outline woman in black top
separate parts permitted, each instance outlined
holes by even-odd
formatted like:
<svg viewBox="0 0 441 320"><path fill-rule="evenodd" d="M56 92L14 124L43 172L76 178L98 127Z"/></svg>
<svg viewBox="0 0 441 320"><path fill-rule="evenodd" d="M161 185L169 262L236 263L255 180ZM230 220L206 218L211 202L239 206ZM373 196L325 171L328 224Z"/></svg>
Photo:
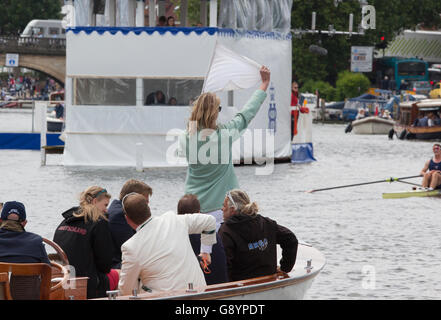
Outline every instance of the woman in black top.
<svg viewBox="0 0 441 320"><path fill-rule="evenodd" d="M105 216L111 195L107 193L106 189L97 186L93 186L86 189L80 196L80 206L71 208L62 214L64 219L61 224L57 227L53 240L60 246L67 255L70 265L75 268L75 276L84 276L89 277L87 289L87 298L105 297L107 291L116 288L118 282L117 272L111 270L113 251L112 239L107 220Z"/></svg>
<svg viewBox="0 0 441 320"><path fill-rule="evenodd" d="M258 206L254 201L252 204L247 194L240 190L236 189L227 193L223 207L223 212L224 222L219 230L226 256L229 280L235 281L273 274L280 271L287 273L291 271L295 263L297 252L298 241L293 232L283 226L278 225L276 221L258 214ZM277 244L281 245L282 253L282 257L280 261L280 269L277 268Z"/></svg>

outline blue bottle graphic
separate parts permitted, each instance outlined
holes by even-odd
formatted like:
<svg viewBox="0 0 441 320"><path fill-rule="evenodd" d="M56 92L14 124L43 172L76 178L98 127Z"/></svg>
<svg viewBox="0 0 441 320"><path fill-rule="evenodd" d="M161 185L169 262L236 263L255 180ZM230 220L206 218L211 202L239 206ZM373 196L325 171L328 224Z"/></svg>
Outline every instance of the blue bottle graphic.
<svg viewBox="0 0 441 320"><path fill-rule="evenodd" d="M276 130L276 124L277 114L275 96L275 89L273 84L272 81L269 90L270 100L268 114L269 122L268 127L270 130L271 134L275 134Z"/></svg>

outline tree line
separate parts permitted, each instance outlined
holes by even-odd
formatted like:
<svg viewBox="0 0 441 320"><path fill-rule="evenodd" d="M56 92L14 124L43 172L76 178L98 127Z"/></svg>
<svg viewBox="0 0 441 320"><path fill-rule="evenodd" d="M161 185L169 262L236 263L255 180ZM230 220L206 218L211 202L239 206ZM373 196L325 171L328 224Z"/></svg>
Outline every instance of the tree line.
<svg viewBox="0 0 441 320"><path fill-rule="evenodd" d="M432 30L438 30L441 26L441 1L425 0L369 0L364 2L374 7L376 12L376 29L367 29L364 36L355 35L351 37L339 35L332 36L313 34L305 34L300 38L293 36L292 41L292 76L301 86L307 84L310 88L315 81L331 95L338 98L340 93L336 87L338 80L348 76L344 71L350 70L350 46L374 46L379 43L381 36L386 43L392 41L396 35L406 29L422 28ZM349 14L354 14L354 32L362 21L360 0L293 0L291 25L293 30L300 29L310 29L312 12L317 12L316 25L316 30L328 30L329 25L333 25L334 29L347 32L349 25ZM20 34L31 19L61 19L60 13L64 0L1 0L0 21L0 34ZM189 0L189 19L191 23L198 23L200 0ZM320 56L308 50L311 45L318 45L328 50L327 56ZM178 6L180 0L171 0Z"/></svg>
<svg viewBox="0 0 441 320"><path fill-rule="evenodd" d="M376 12L376 24L375 29L367 29L364 36L325 35L309 34L303 35L300 39L294 36L292 40L292 70L293 79L301 85L311 88L322 89L328 97L340 98L344 95L341 91L342 85L338 87L338 81L344 82L346 87L350 81L346 78L350 76L346 71L350 70L351 46L374 46L380 43L382 36L386 44L391 41L404 30L420 28L432 30L438 30L441 25L441 2L430 0L367 0L367 4L372 5ZM360 0L293 0L291 20L292 29L310 29L312 12L316 11L316 30L329 30L329 25L333 25L335 30L344 31L349 31L349 14L354 14L354 31L357 31L362 19ZM309 51L309 45L319 45L328 51L327 56L321 56ZM356 90L351 88L348 93L356 94L360 85L365 87L366 81L360 73L357 79Z"/></svg>

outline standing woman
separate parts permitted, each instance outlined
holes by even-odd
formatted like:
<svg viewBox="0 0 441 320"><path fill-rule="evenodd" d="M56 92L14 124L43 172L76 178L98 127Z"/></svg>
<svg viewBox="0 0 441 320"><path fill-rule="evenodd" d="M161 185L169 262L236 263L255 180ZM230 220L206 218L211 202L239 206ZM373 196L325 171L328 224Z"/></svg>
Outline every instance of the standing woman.
<svg viewBox="0 0 441 320"><path fill-rule="evenodd" d="M243 108L227 124L217 124L218 115L221 109L220 100L214 93L204 93L195 101L186 132L180 139L180 149L186 156L188 163L187 175L185 185L185 194L195 194L199 200L201 205L201 213L208 213L216 217L216 232L223 220L222 211L223 201L227 192L232 189L240 187L234 171L232 160L232 145L240 136L258 112L267 95L266 91L270 81L270 70L264 66L259 70L262 82L260 88L256 90Z"/></svg>
<svg viewBox="0 0 441 320"><path fill-rule="evenodd" d="M82 192L80 196L80 206L71 208L62 214L64 219L58 227L55 232L53 241L59 245L67 255L70 265L75 268L75 275L89 277L87 285L87 298L105 297L108 290L115 290L119 279L116 270L111 270L113 251L112 239L107 219L105 216L111 195L107 193L107 190L98 186L91 186Z"/></svg>

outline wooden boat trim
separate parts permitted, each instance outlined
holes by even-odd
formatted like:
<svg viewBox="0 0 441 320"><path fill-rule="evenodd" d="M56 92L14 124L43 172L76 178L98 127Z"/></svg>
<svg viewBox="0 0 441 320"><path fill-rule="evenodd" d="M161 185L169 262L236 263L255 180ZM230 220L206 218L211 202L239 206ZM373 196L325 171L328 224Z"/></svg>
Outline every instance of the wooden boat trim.
<svg viewBox="0 0 441 320"><path fill-rule="evenodd" d="M69 278L69 273L67 269L63 266L55 262L51 261L52 272L52 281L55 279L59 279L57 276L58 276L57 272L54 272L54 269L63 275L60 282L58 280L55 286L51 286L50 291L50 300L63 300L64 298L64 289L66 286L68 282ZM53 277L54 275L57 277Z"/></svg>
<svg viewBox="0 0 441 320"><path fill-rule="evenodd" d="M293 278L285 274L280 280L279 278L279 274L275 274L268 276L261 277L215 285L210 285L202 289L198 288L193 289L196 292L189 292L185 290L175 290L167 292L152 294L146 293L138 294L137 299L142 300L204 300L223 299L240 296L241 295L247 295L290 286L311 280L317 276L321 269L304 276ZM135 298L130 296L118 296L117 300L131 300ZM96 299L99 300L107 300L107 298Z"/></svg>
<svg viewBox="0 0 441 320"><path fill-rule="evenodd" d="M388 119L383 118L375 116L370 116L372 117L367 117L362 119L356 120L352 122L352 126L355 126L370 122L377 122L383 124L388 124L392 125L395 123L394 120Z"/></svg>
<svg viewBox="0 0 441 320"><path fill-rule="evenodd" d="M43 242L49 245L50 246L57 252L60 262L62 262L62 265L69 265L69 262L67 256L60 246L54 242L45 238L43 238Z"/></svg>
<svg viewBox="0 0 441 320"><path fill-rule="evenodd" d="M407 126L405 127L408 132L417 134L424 133L436 133L441 132L441 126L423 127L417 127Z"/></svg>

